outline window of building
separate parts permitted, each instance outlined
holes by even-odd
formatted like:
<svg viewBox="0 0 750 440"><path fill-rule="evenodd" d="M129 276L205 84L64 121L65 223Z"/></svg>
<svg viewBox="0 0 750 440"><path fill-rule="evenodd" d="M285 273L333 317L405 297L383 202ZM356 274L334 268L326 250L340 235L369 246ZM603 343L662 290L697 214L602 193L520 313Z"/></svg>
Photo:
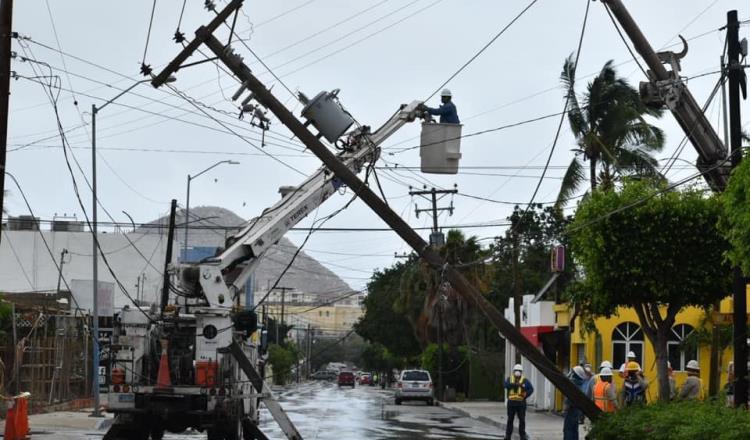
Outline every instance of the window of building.
<svg viewBox="0 0 750 440"><path fill-rule="evenodd" d="M322 317L322 311L319 311L319 317Z"/></svg>
<svg viewBox="0 0 750 440"><path fill-rule="evenodd" d="M577 344L573 344L574 356L575 363L576 365L584 363L586 360L585 348L586 348L585 344L575 343Z"/></svg>
<svg viewBox="0 0 750 440"><path fill-rule="evenodd" d="M329 317L330 316L330 312L328 311L326 311L326 317Z"/></svg>
<svg viewBox="0 0 750 440"><path fill-rule="evenodd" d="M612 335L613 351L613 358L612 363L614 368L619 368L625 362L628 352L633 351L637 360L642 366L645 362L643 357L644 349L644 337L643 332L640 326L633 322L625 322L618 325L614 330Z"/></svg>
<svg viewBox="0 0 750 440"><path fill-rule="evenodd" d="M688 336L694 331L693 327L687 324L678 324L673 327L670 336L668 343L668 358L674 371L685 371L686 364L691 360L698 360L698 351L696 346L688 347L683 343Z"/></svg>

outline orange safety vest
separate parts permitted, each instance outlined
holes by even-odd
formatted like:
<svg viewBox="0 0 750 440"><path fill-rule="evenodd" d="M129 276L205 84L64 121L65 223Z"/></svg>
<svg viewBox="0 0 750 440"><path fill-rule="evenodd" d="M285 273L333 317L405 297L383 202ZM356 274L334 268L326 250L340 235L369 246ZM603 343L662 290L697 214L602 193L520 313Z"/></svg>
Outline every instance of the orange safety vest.
<svg viewBox="0 0 750 440"><path fill-rule="evenodd" d="M520 401L524 401L526 397L526 391L524 385L526 379L523 375L519 378L518 387L515 389L512 388L508 390L508 400ZM515 377L513 377L510 383L516 383L513 381Z"/></svg>
<svg viewBox="0 0 750 440"><path fill-rule="evenodd" d="M594 388L593 396L594 402L596 406L606 413L610 413L615 411L615 407L614 403L607 395L608 389L612 384L603 380L598 381Z"/></svg>

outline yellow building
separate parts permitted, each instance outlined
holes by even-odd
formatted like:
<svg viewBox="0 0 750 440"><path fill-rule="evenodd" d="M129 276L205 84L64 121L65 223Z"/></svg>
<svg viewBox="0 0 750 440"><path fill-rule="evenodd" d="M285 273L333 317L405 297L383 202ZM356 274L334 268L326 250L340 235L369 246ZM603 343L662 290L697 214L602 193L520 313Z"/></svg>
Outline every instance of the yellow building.
<svg viewBox="0 0 750 440"><path fill-rule="evenodd" d="M306 328L308 324L314 329L318 335L329 335L336 336L349 331L362 315L364 310L358 305L337 305L318 307L308 304L303 305L286 305L284 308L284 322L299 329ZM275 319L281 320L281 304L269 304L267 307L267 313Z"/></svg>
<svg viewBox="0 0 750 440"><path fill-rule="evenodd" d="M570 367L585 361L591 363L596 370L603 360L609 360L615 369L619 369L629 351L634 351L646 377L650 383L647 397L650 402L658 399L658 385L656 367L656 358L653 346L644 333L634 309L621 307L611 318L597 318L594 322L596 331L586 331L581 324L581 319L577 319L570 337ZM693 359L697 360L701 369L701 377L707 391L710 371L710 345L702 345L695 349L685 348L679 343L695 329L706 323L706 313L704 309L695 307L687 307L678 313L668 342L668 352L678 389L687 376L685 369L687 362ZM568 327L571 312L566 304L555 305L557 326ZM732 349L727 349L720 354L721 386L727 382L727 367L732 358ZM723 315L732 312L732 301L730 296L722 301L720 311ZM616 375L615 380L619 389L623 380Z"/></svg>

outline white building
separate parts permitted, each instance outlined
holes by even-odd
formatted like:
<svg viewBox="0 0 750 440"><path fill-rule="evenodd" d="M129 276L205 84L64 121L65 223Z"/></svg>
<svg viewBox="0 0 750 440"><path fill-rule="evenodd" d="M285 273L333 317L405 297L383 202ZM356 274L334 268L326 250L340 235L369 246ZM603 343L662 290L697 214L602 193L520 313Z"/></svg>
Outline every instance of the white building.
<svg viewBox="0 0 750 440"><path fill-rule="evenodd" d="M61 289L66 290L65 280L73 288L73 280L92 282L92 234L80 228L80 232L44 230L4 230L0 247L0 292L53 291L57 289L60 272L56 269L62 263L62 276ZM108 263L131 298L153 303L159 296L163 280L161 273L164 267L167 243L166 229L161 233L153 230L147 233L100 233L98 240ZM115 284L114 295L114 307L118 308L131 303L116 283L103 258L99 256L98 280Z"/></svg>
<svg viewBox="0 0 750 440"><path fill-rule="evenodd" d="M524 295L521 307L521 333L541 351L543 347L543 336L555 333L555 314L553 301L543 301L533 302L534 295ZM524 376L531 382L535 393L529 398L528 404L542 410L555 410L555 394L556 388L527 359L522 358L522 364L524 371ZM505 371L509 376L515 363L516 348L506 341L505 356ZM514 322L514 302L512 297L504 314L506 319L512 323Z"/></svg>

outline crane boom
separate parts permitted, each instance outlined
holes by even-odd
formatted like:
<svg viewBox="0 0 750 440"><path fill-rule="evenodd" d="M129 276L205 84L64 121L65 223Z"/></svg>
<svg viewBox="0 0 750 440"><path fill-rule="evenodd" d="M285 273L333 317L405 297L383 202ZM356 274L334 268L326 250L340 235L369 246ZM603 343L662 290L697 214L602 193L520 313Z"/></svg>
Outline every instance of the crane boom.
<svg viewBox="0 0 750 440"><path fill-rule="evenodd" d="M324 202L335 192L341 188L343 184L326 166L322 166L296 187L282 187L282 199L267 209L259 216L251 220L237 233L228 239L226 248L218 255L203 261L196 265L187 265L179 270L193 272L197 269L200 274L198 278L205 298L212 307L221 307L230 298L237 298L263 255L292 228ZM380 150L379 145L406 124L424 115L419 109L421 102L415 100L399 109L387 122L374 132L370 133L369 127L360 127L352 131L349 135L343 151L338 154L338 159L356 174L360 173L367 163L373 163L379 156ZM196 280L195 276L182 276L182 280Z"/></svg>

